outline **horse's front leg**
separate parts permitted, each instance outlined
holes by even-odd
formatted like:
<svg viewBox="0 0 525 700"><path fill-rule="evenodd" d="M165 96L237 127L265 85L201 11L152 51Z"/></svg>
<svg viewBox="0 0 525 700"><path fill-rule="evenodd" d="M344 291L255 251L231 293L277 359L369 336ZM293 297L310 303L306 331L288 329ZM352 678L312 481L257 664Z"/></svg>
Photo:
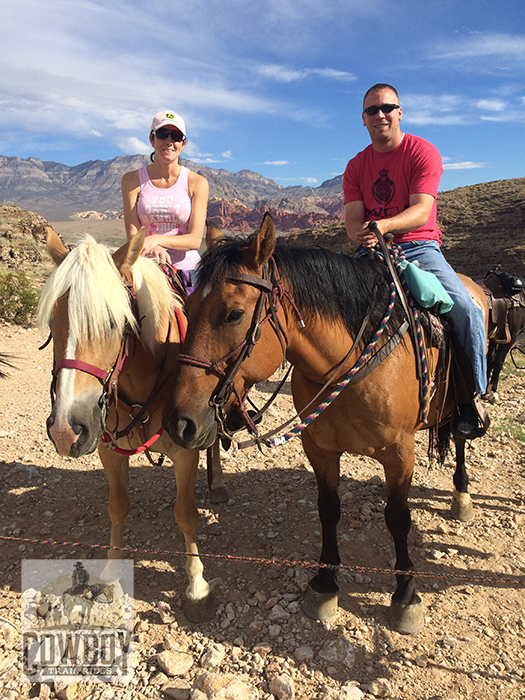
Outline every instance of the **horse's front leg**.
<svg viewBox="0 0 525 700"><path fill-rule="evenodd" d="M456 467L453 479L455 489L453 495L451 506L451 517L456 520L463 522L468 522L474 518L474 511L471 498L468 491L469 479L466 469L465 454L465 439L454 438L456 457Z"/></svg>
<svg viewBox="0 0 525 700"><path fill-rule="evenodd" d="M394 445L375 457L383 464L388 493L385 511L385 521L394 541L396 557L395 569L399 571L410 571L414 568L408 552L408 536L411 526L411 518L408 506L408 495L411 483L414 465L414 441L412 436L410 445ZM424 610L419 596L416 592L414 574L396 574L397 583L396 590L392 597L390 621L393 627L398 632L408 634L419 632L424 627Z"/></svg>
<svg viewBox="0 0 525 700"><path fill-rule="evenodd" d="M217 438L212 446L207 449L207 471L209 491L210 502L216 504L225 502L229 500L229 495L223 479L223 475L220 454L220 438Z"/></svg>
<svg viewBox="0 0 525 700"><path fill-rule="evenodd" d="M110 547L122 548L124 544L123 535L124 523L129 512L131 502L128 491L129 475L129 458L118 454L99 443L98 452L109 482L109 490L108 511L111 523ZM124 552L111 548L108 552L108 559L120 559L124 558Z"/></svg>
<svg viewBox="0 0 525 700"><path fill-rule="evenodd" d="M177 487L177 496L174 512L175 519L185 539L185 547L188 554L186 561L186 571L189 582L186 591L185 615L192 622L203 622L212 618L215 613L215 601L209 585L203 575L203 565L198 555L196 536L198 517L198 512L195 501L194 491L199 459L199 451L179 448L172 444L168 453L173 461Z"/></svg>
<svg viewBox="0 0 525 700"><path fill-rule="evenodd" d="M318 573L310 581L303 605L303 610L306 615L314 619L321 620L329 619L337 613L338 601L338 586L336 580L336 569L330 567L337 567L340 563L337 541L337 528L340 518L340 501L338 493L340 452L333 452L318 447L312 440L307 431L303 431L302 436L303 447L316 476L318 488L318 508L322 531L322 546Z"/></svg>

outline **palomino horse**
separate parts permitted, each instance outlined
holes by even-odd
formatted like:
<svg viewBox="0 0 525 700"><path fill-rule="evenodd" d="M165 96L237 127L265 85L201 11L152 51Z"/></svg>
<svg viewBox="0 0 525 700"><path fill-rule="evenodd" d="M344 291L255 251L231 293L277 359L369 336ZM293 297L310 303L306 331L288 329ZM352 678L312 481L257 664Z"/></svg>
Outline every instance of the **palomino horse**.
<svg viewBox="0 0 525 700"><path fill-rule="evenodd" d="M231 408L235 396L241 399L253 385L271 376L283 361L283 353L294 368L291 382L294 404L302 417L331 393L325 382L334 384L351 369L374 334L391 303L392 289L384 265L376 260L358 260L317 248L275 246L275 231L271 217L265 216L260 230L246 241L227 238L207 251L200 266L199 285L187 303L188 329L172 391L164 409L163 424L176 443L187 448L205 448L214 442L225 411ZM397 587L392 599L391 620L394 629L408 634L421 630L424 620L423 608L416 590L407 541L411 521L407 500L413 472L415 432L437 423L437 410L445 417L453 408L452 396L443 399L444 383L437 382L438 390L430 405L427 422L421 422L419 392L413 345L407 336L381 361L357 383L349 383L326 409L301 432L303 447L315 473L318 486L318 506L322 529L322 547L319 572L311 581L303 608L314 619L326 619L337 611L336 567L340 564L336 533L341 508L338 493L340 456L345 452L373 457L383 465L388 494L384 517L395 544ZM403 324L402 305L396 302L379 345L387 347ZM463 464L455 471L456 501L465 506L468 480ZM434 348L426 351L430 377L435 376L439 352ZM486 311L486 297L471 280L466 285ZM350 354L354 340L364 328L364 334ZM464 441L456 447L464 457Z"/></svg>
<svg viewBox="0 0 525 700"><path fill-rule="evenodd" d="M39 304L39 327L51 329L54 351L54 389L56 396L47 424L48 433L59 454L75 458L90 453L97 449L109 482L110 546L118 548L123 546L123 526L131 505L128 490L129 456L145 449L167 455L173 460L177 489L177 498L174 510L175 519L184 536L187 553L186 570L189 582L186 592L186 613L189 619L205 619L214 615L213 600L205 580L196 542L197 510L194 498L194 488L199 458L198 449L183 449L175 445L161 427L161 416L167 392L167 382L176 365L186 321L166 276L154 261L140 256L144 232L139 233L113 254L88 236L69 253L53 229L48 229L48 250L57 267L44 287ZM122 553L109 549L108 558L120 558ZM135 415L133 429L128 431L130 415Z"/></svg>

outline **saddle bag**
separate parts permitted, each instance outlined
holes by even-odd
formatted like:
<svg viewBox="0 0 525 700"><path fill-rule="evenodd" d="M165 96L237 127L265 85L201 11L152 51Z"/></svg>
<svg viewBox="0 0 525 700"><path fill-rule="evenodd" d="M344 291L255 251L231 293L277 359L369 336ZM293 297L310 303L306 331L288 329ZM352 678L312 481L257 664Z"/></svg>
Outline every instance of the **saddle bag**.
<svg viewBox="0 0 525 700"><path fill-rule="evenodd" d="M438 315L446 313L452 309L454 303L449 295L439 280L434 274L423 269L415 264L404 259L400 261L399 265L411 295L416 303L423 308L428 309L432 309Z"/></svg>

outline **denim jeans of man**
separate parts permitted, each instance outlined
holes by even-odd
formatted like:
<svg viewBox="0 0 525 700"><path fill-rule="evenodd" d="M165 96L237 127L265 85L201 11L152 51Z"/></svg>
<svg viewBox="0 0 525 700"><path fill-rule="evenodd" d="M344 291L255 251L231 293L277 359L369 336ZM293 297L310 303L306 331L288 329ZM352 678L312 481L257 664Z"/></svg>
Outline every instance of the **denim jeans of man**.
<svg viewBox="0 0 525 700"><path fill-rule="evenodd" d="M400 245L407 260L413 263L418 263L420 267L434 274L440 281L454 302L452 310L443 315L444 319L451 324L452 330L467 356L471 364L473 372L476 392L481 395L486 392L487 382L486 347L485 323L483 311L473 302L468 292L453 269L442 254L439 245L436 241L410 241Z"/></svg>

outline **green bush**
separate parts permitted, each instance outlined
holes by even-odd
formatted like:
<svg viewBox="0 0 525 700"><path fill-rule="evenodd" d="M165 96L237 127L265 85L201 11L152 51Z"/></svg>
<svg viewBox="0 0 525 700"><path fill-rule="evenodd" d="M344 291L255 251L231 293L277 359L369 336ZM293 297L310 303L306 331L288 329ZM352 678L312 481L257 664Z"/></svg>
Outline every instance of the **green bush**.
<svg viewBox="0 0 525 700"><path fill-rule="evenodd" d="M33 319L38 301L38 291L31 287L24 272L19 271L15 272L0 273L0 317L7 321L22 325L27 323Z"/></svg>

